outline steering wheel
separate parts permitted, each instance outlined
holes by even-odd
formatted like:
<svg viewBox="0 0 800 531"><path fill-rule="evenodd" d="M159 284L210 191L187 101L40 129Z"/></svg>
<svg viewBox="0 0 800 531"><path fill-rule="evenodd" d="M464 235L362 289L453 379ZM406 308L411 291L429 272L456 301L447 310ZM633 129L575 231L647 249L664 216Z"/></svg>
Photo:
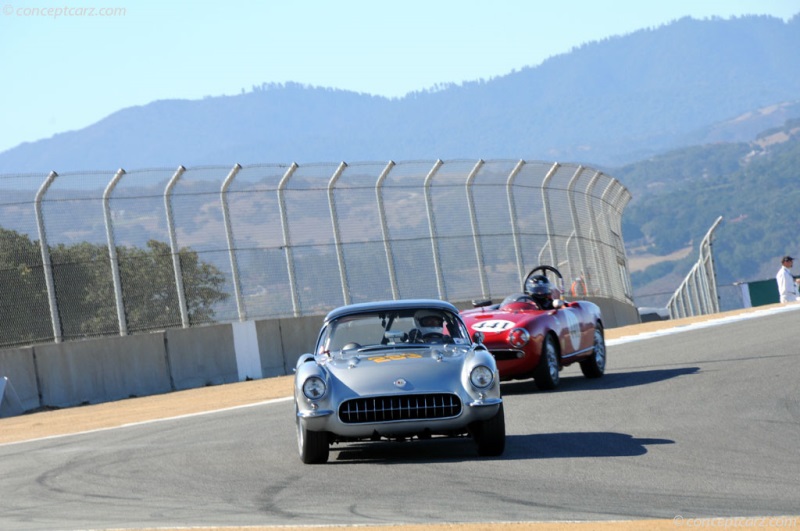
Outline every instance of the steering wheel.
<svg viewBox="0 0 800 531"><path fill-rule="evenodd" d="M424 335L417 329L412 329L408 337L410 343L429 343L440 344L447 343L449 338L442 333L434 332L425 333Z"/></svg>
<svg viewBox="0 0 800 531"><path fill-rule="evenodd" d="M564 291L564 283L563 276L557 268L547 265L540 265L531 270L526 277L523 286L523 292L528 293L527 287L533 276L539 274L547 276L547 271L554 273L558 279L558 283L557 287L562 294Z"/></svg>

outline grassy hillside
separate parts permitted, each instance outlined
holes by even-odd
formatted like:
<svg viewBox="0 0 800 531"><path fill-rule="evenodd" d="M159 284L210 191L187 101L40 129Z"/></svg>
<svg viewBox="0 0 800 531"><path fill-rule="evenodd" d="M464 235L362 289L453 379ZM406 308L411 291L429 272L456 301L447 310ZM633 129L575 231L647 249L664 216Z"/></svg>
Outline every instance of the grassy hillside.
<svg viewBox="0 0 800 531"><path fill-rule="evenodd" d="M800 181L797 176L800 165L800 120L794 119L779 128L767 130L748 143L723 143L680 150L613 171L615 175L634 192L634 198L626 209L623 221L623 233L631 259L642 253L668 255L691 245L694 251L682 260L661 262L631 275L637 296L673 290L697 258L697 245L719 215L724 217L724 223L715 231L714 254L719 285L773 277L779 266L779 257L785 254L800 254Z"/></svg>

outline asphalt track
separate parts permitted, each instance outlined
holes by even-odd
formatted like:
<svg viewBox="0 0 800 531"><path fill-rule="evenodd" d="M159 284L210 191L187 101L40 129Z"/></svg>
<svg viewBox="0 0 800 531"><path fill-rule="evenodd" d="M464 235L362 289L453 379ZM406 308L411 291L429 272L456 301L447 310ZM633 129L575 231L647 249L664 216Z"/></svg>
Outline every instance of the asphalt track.
<svg viewBox="0 0 800 531"><path fill-rule="evenodd" d="M423 529L438 525L443 529L562 529L566 522L581 522L579 529L798 528L800 508L800 345L800 305L610 341L607 375L599 380L585 380L577 367L564 370L560 390L540 393L530 381L504 383L508 439L506 453L498 458L478 458L471 440L342 445L333 450L328 465L303 466L296 455L292 401L277 400L257 405L94 432L0 445L0 530L263 528L267 526L388 526L392 529Z"/></svg>

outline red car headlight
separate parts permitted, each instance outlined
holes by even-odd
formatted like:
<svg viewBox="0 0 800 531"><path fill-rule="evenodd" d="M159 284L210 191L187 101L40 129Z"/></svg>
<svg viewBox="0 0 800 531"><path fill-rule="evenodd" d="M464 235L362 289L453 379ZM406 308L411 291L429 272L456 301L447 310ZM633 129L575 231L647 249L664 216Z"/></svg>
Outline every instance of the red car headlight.
<svg viewBox="0 0 800 531"><path fill-rule="evenodd" d="M514 328L509 332L508 337L508 341L513 347L517 348L521 348L530 340L530 335L526 329L520 328Z"/></svg>

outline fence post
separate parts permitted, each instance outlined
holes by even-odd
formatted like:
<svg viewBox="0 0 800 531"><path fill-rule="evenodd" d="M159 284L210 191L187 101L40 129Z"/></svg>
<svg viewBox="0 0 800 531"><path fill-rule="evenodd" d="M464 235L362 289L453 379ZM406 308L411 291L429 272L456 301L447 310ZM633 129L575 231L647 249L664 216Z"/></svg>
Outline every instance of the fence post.
<svg viewBox="0 0 800 531"><path fill-rule="evenodd" d="M184 286L175 226L174 222L171 202L173 189L186 170L185 166L180 165L166 186L164 194L165 207L170 243L178 300L178 304L183 328L188 328L190 325Z"/></svg>
<svg viewBox="0 0 800 531"><path fill-rule="evenodd" d="M517 219L516 204L513 192L513 186L518 175L526 163L521 158L517 163L509 175L506 182L506 191L510 217L512 236L515 252L516 262L519 278L519 285L523 282L526 274L524 266L519 233L517 226Z"/></svg>
<svg viewBox="0 0 800 531"><path fill-rule="evenodd" d="M118 258L113 229L113 224L110 207L110 197L119 180L125 175L124 169L119 169L107 186L103 194L103 203L105 224L112 275L120 335L125 337L128 333L124 305Z"/></svg>
<svg viewBox="0 0 800 531"><path fill-rule="evenodd" d="M688 282L687 287L690 301L691 315L697 315L702 313L702 304L700 296L700 291L698 283L699 275L699 268L695 266L693 273Z"/></svg>
<svg viewBox="0 0 800 531"><path fill-rule="evenodd" d="M351 299L345 261L343 251L335 202L334 191L337 182L347 166L346 162L341 162L328 183L327 191L333 231L334 241L336 252L343 298L343 303L346 305L350 304Z"/></svg>
<svg viewBox="0 0 800 531"><path fill-rule="evenodd" d="M596 213L594 209L593 192L597 182L602 175L602 171L596 171L587 185L586 196L587 211L589 215L590 231L590 238L595 242L592 246L593 251L594 271L591 275L588 271L584 280L587 292L597 296L596 280L595 277L599 277L599 266L602 262L601 261L600 251L598 243L600 242Z"/></svg>
<svg viewBox="0 0 800 531"><path fill-rule="evenodd" d="M385 208L382 194L384 182L395 165L395 162L390 160L379 176L375 187L381 231L386 258L393 299L399 299L399 291L397 281L392 249L389 237L388 225L386 217Z"/></svg>
<svg viewBox="0 0 800 531"><path fill-rule="evenodd" d="M616 223L617 231L617 242L616 246L618 263L624 268L620 279L622 283L623 293L629 302L633 303L633 289L630 283L630 277L622 233L622 216L625 208L632 198L630 192L620 182L615 180L620 190L620 193L615 204L616 208L616 215L614 219Z"/></svg>
<svg viewBox="0 0 800 531"><path fill-rule="evenodd" d="M429 225L429 232L431 240L435 272L436 274L438 293L440 299L446 300L446 295L438 248L438 237L435 225L435 220L431 195L430 188L433 178L443 164L442 160L438 159L427 175L424 181L424 190L426 202L426 208Z"/></svg>
<svg viewBox="0 0 800 531"><path fill-rule="evenodd" d="M239 276L239 271L230 216L227 194L229 187L242 167L239 163L236 163L225 179L221 187L220 196L224 223L232 273L232 279L235 295L239 320L242 322L246 320L246 310L242 295Z"/></svg>
<svg viewBox="0 0 800 531"><path fill-rule="evenodd" d="M485 271L481 241L478 226L477 217L472 190L473 183L480 169L484 164L483 160L479 159L468 176L466 182L466 188L467 198L470 216L471 227L477 262L482 296L484 298L488 298L488 284Z"/></svg>
<svg viewBox="0 0 800 531"><path fill-rule="evenodd" d="M709 293L712 303L712 308L715 314L719 312L719 300L715 268L712 250L713 245L712 240L713 234L715 230L722 221L723 217L719 216L707 233L701 245L706 249L707 263L707 271L709 287Z"/></svg>
<svg viewBox="0 0 800 531"><path fill-rule="evenodd" d="M615 264L616 268L613 275L609 275L608 281L612 292L624 292L625 290L619 270L619 254L620 250L617 243L621 238L621 234L618 233L619 229L618 213L616 203L620 198L625 189L617 180L611 180L605 188L601 197L601 201L604 206L608 221L605 226L607 239L610 245L610 249L614 249L614 256L610 257L606 257L606 264Z"/></svg>
<svg viewBox="0 0 800 531"><path fill-rule="evenodd" d="M556 173L560 166L560 164L555 162L544 178L541 185L541 189L545 218L545 222L547 237L547 241L545 245L549 247L551 258L550 264L554 267L558 266L556 248L552 241L554 237L552 218L549 199L547 193L547 187L550 181ZM542 252L544 249L543 245Z"/></svg>
<svg viewBox="0 0 800 531"><path fill-rule="evenodd" d="M586 269L585 260L583 252L583 245L580 230L580 223L576 206L576 201L574 196L576 183L584 172L584 167L579 165L569 182L567 188L567 195L569 204L571 219L573 226L573 234L575 237L578 254L578 269L577 274L581 277ZM569 269L572 274L572 277L576 274L571 261L569 263ZM575 278L571 278L572 282Z"/></svg>
<svg viewBox="0 0 800 531"><path fill-rule="evenodd" d="M52 170L37 192L35 199L35 209L40 243L40 247L47 291L54 342L58 343L62 342L62 329L57 304L50 252L45 229L41 203L44 196L51 185L58 175L55 171Z"/></svg>
<svg viewBox="0 0 800 531"><path fill-rule="evenodd" d="M286 210L285 197L285 189L294 172L299 168L297 163L293 162L280 180L277 191L279 200L279 206L284 243L284 248L287 265L287 270L289 281L292 300L293 314L294 318L300 316L299 302L299 298L297 290L292 249L288 221L288 214Z"/></svg>

